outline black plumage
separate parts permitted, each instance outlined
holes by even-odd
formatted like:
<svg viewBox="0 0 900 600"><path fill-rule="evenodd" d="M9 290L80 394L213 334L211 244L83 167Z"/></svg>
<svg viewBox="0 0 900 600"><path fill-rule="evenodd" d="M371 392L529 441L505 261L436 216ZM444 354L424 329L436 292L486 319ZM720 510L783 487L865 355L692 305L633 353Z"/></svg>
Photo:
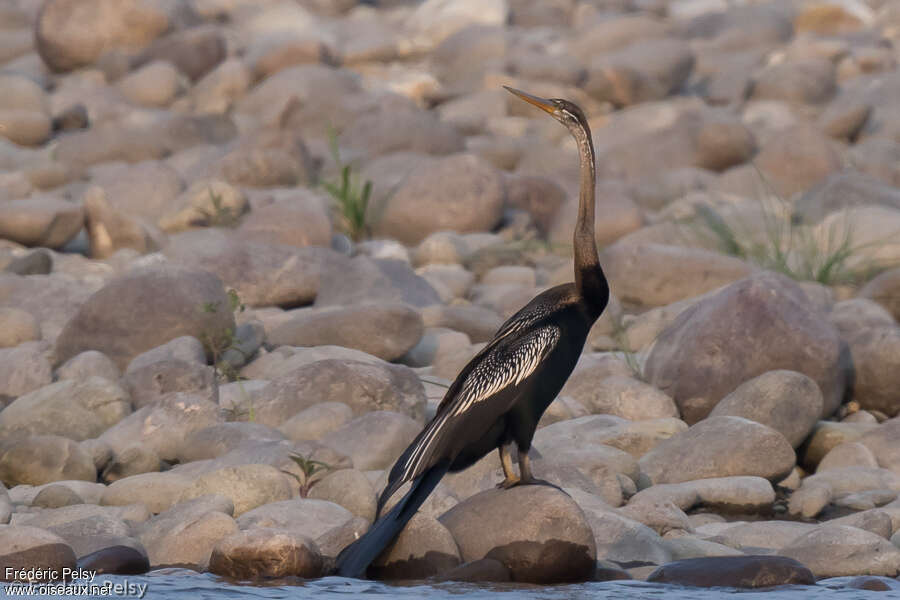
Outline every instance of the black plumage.
<svg viewBox="0 0 900 600"><path fill-rule="evenodd" d="M394 464L378 503L379 516L386 502L407 482L413 482L407 494L384 515L379 517L367 533L344 550L337 559L337 575L362 577L369 564L386 548L415 513L446 472L463 470L495 449L499 449L505 477L502 487L538 482L531 473L528 453L538 421L568 379L581 353L590 328L607 305L609 290L599 262L594 233L595 174L593 145L587 120L577 105L562 99L545 100L508 87L509 91L550 114L569 128L578 145L581 165L579 209L574 235L575 282L556 286L538 295L505 323L490 342L463 369L448 390L434 417ZM514 442L518 448L519 476L514 473L508 446Z"/></svg>

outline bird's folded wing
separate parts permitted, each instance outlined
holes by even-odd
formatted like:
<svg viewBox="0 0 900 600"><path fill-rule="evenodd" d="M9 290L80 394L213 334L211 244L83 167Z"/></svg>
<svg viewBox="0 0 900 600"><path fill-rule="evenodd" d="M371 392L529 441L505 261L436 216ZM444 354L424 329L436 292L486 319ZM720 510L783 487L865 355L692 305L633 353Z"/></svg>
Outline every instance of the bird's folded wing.
<svg viewBox="0 0 900 600"><path fill-rule="evenodd" d="M511 409L518 396L514 393L503 394L504 402L491 403L492 398L499 400L502 391L511 391L536 371L538 367L559 341L562 333L557 326L549 324L517 335L513 334L502 343L477 356L465 371L465 377L450 389L451 393L456 387L457 392L443 401L435 417L398 460L391 472L390 481L400 483L414 479L441 458L440 451L452 444L442 443L461 435L476 439L481 436L471 428L483 428L485 433L502 415ZM478 420L466 418L477 411Z"/></svg>

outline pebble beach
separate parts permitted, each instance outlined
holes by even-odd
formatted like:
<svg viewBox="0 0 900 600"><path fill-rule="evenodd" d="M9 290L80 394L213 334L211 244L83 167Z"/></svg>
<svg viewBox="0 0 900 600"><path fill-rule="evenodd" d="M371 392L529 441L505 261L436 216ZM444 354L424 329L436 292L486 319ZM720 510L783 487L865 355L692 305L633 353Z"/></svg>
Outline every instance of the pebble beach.
<svg viewBox="0 0 900 600"><path fill-rule="evenodd" d="M504 477L496 451L465 471L447 475L394 543L368 568L369 579L453 586L618 582L737 588L797 585L833 590L900 591L900 2L873 0L0 0L0 581L66 581L172 572L247 584L316 581L330 574L336 555L370 527L391 465L431 418L456 375L511 315L544 289L573 280L572 234L578 210L579 153L565 128L503 90L504 85L579 104L590 121L597 158L596 238L612 298L590 333L578 366L539 424L530 455L536 476L552 484L495 489Z"/></svg>

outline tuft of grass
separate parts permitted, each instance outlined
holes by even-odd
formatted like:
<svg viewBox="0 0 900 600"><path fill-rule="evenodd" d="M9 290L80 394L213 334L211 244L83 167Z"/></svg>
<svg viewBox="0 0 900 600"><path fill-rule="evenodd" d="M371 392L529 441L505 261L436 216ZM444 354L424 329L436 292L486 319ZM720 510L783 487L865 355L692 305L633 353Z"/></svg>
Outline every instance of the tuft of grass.
<svg viewBox="0 0 900 600"><path fill-rule="evenodd" d="M320 184L329 193L340 220L341 229L352 239L357 242L370 234L366 221L366 214L371 197L373 184L369 179L360 185L358 178L354 174L351 165L343 162L340 156L336 133L332 127L329 131L329 144L333 160L337 166L340 174L335 181L324 181Z"/></svg>
<svg viewBox="0 0 900 600"><path fill-rule="evenodd" d="M696 207L694 223L711 236L721 252L746 260L763 268L781 273L798 281L811 281L826 285L857 285L869 278L883 266L865 256L865 251L891 241L887 239L866 243L855 243L853 225L848 221L832 223L828 229L802 224L792 215L787 202L770 189L767 199L757 198L763 222L762 236L750 232L752 228L739 217L725 216L709 205L701 204Z"/></svg>
<svg viewBox="0 0 900 600"><path fill-rule="evenodd" d="M632 374L632 376L635 380L646 382L643 366L637 352L633 350L628 340L627 328L620 318L615 324L615 329L611 337L619 348L619 352Z"/></svg>
<svg viewBox="0 0 900 600"><path fill-rule="evenodd" d="M203 332L200 336L200 340L207 354L212 357L213 375L213 401L219 405L219 383L222 378L229 382L239 381L241 377L237 368L227 361L223 359L226 353L232 350L242 352L235 334L235 329L229 327L222 331L212 332ZM229 420L237 420L247 415L251 422L255 419L252 403L248 397L249 409L240 409L234 406L226 410L230 416ZM235 289L228 289L228 310L234 313L244 312L245 307ZM222 309L221 302L205 302L200 309L206 313L215 313Z"/></svg>
<svg viewBox="0 0 900 600"><path fill-rule="evenodd" d="M323 462L314 460L299 454L293 454L289 456L298 466L301 472L299 475L289 471L282 471L297 479L300 486L299 493L302 498L306 498L310 490L321 478L321 474L332 469L331 465Z"/></svg>

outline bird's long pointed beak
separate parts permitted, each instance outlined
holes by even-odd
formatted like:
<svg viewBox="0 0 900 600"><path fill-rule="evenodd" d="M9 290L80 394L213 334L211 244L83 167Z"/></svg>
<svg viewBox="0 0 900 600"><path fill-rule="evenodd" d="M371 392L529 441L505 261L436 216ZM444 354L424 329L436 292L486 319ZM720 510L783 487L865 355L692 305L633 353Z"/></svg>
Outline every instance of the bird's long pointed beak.
<svg viewBox="0 0 900 600"><path fill-rule="evenodd" d="M556 106L548 100L540 97L535 96L514 88L503 85L504 88L511 93L519 97L525 101L551 114L555 113Z"/></svg>

